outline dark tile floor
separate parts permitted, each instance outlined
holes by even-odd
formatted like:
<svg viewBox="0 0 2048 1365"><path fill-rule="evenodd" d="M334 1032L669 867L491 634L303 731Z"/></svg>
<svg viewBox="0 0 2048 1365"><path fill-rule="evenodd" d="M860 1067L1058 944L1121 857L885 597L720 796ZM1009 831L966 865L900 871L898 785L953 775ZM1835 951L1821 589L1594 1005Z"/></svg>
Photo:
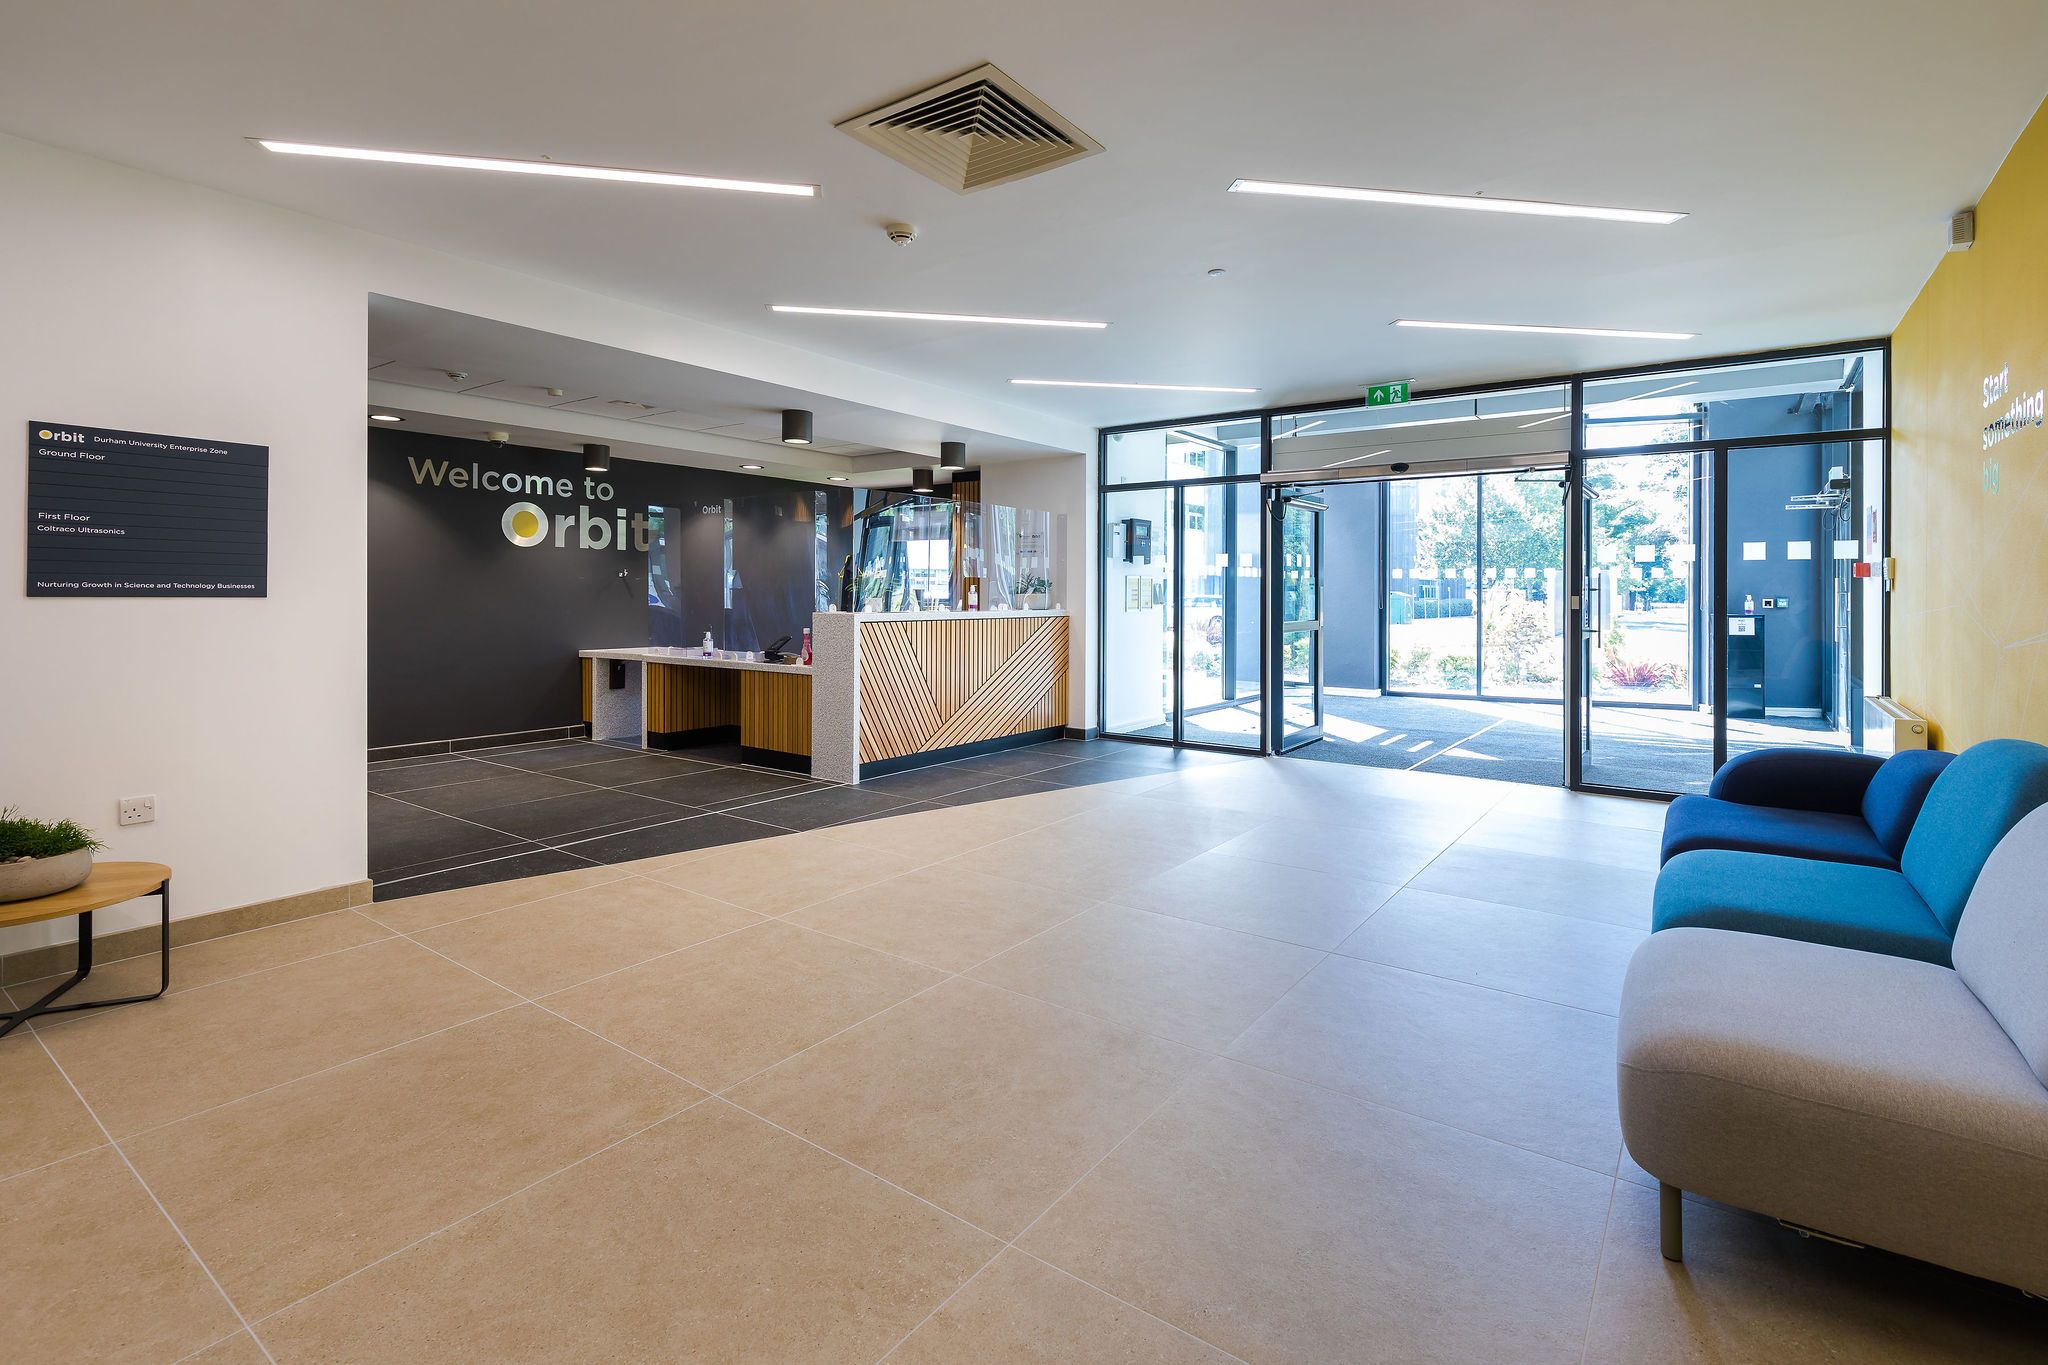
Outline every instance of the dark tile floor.
<svg viewBox="0 0 2048 1365"><path fill-rule="evenodd" d="M579 740L558 740L371 763L368 778L370 868L378 901L601 864L622 862L863 820L1234 759L1120 741L1054 741L873 779L851 788L739 763L736 749L697 749L673 754Z"/></svg>

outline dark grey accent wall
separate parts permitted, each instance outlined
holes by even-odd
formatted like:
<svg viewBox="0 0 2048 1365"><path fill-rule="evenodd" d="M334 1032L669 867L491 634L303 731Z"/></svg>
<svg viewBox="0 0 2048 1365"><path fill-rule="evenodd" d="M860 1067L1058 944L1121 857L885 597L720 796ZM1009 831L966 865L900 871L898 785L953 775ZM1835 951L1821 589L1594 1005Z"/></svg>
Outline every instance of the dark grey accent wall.
<svg viewBox="0 0 2048 1365"><path fill-rule="evenodd" d="M1788 498L1817 491L1825 474L1823 447L1803 445L1730 451L1727 470L1728 613L1741 614L1747 599L1755 598L1758 615L1765 618L1765 707L1814 710L1824 706L1830 666L1829 557L1831 534L1819 513L1785 510ZM1793 397L1770 397L1709 405L1708 429L1716 439L1820 430L1819 416L1808 403L1798 415L1789 413ZM1813 541L1813 558L1802 562L1788 557L1787 544L1794 541ZM1764 542L1767 557L1760 561L1743 559L1744 542ZM1763 609L1765 598L1790 600L1790 607Z"/></svg>
<svg viewBox="0 0 2048 1365"><path fill-rule="evenodd" d="M1382 688L1382 584L1380 576L1381 510L1382 486L1377 483L1335 484L1324 491L1329 507L1324 524L1325 684L1331 687L1373 689Z"/></svg>
<svg viewBox="0 0 2048 1365"><path fill-rule="evenodd" d="M835 544L844 545L848 491L619 458L604 475L585 475L573 454L372 428L368 438L369 736L373 747L574 725L581 720L579 649L649 642L651 620L665 615L694 626L693 643L708 627L725 643L730 629L722 604L724 502L770 494L791 503L827 492ZM669 508L669 580L687 600L670 613L649 609L648 553L633 547L631 517L652 507ZM621 511L628 517L627 547L581 548L574 524L556 545L553 518L586 510L615 543ZM506 537L506 509L529 501L550 519L544 543L522 547ZM799 583L775 592L778 623L809 596L812 569L806 557ZM778 534L770 560L756 566L754 592L767 594L786 545ZM521 491L509 493L475 486L487 474L520 479ZM524 485L528 479L551 480L546 494Z"/></svg>

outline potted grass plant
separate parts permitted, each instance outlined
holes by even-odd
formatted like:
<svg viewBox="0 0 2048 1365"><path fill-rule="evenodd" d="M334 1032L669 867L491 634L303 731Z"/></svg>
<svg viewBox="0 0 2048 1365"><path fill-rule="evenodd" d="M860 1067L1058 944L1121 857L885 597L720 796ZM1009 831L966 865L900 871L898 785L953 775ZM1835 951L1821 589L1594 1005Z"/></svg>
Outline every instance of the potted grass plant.
<svg viewBox="0 0 2048 1365"><path fill-rule="evenodd" d="M51 822L20 816L13 807L0 809L0 903L29 899L67 890L83 882L90 873L95 852L105 846L88 831L71 819Z"/></svg>

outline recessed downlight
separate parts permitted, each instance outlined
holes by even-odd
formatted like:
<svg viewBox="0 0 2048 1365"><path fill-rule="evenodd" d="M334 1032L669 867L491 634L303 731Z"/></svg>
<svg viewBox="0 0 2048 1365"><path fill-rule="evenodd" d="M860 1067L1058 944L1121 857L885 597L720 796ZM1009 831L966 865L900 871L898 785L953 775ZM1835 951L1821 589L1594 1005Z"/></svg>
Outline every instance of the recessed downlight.
<svg viewBox="0 0 2048 1365"><path fill-rule="evenodd" d="M770 306L771 311L779 313L898 320L1100 330L1109 327L1107 322L1011 316L776 304Z"/></svg>
<svg viewBox="0 0 2048 1365"><path fill-rule="evenodd" d="M377 413L371 413L369 420L386 423L398 423L403 422L404 418L395 414Z"/></svg>
<svg viewBox="0 0 2048 1365"><path fill-rule="evenodd" d="M1494 213L1601 220L1652 225L1670 225L1688 216L1684 213L1504 198L1480 195L1451 195L1400 190L1241 179L1230 184L1230 192L1356 201Z"/></svg>
<svg viewBox="0 0 2048 1365"><path fill-rule="evenodd" d="M1570 326L1398 319L1392 325L1400 327L1445 330L1578 336L1650 340L1692 340L1699 334L1685 332Z"/></svg>
<svg viewBox="0 0 2048 1365"><path fill-rule="evenodd" d="M1190 385L1125 382L1065 380L1030 378L1012 378L1012 385L1033 386L1199 393L1221 393L1250 394L1260 392L1257 388L1247 387Z"/></svg>
<svg viewBox="0 0 2048 1365"><path fill-rule="evenodd" d="M250 140L274 153L431 167L598 180L675 187L808 197L817 197L817 185L758 181L652 171L597 165L322 145L258 138Z"/></svg>

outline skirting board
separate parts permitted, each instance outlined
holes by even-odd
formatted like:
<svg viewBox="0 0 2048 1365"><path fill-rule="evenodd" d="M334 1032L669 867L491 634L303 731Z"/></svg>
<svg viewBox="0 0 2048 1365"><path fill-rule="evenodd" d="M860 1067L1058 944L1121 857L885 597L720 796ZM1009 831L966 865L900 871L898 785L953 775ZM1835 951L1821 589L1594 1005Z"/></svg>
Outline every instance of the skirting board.
<svg viewBox="0 0 2048 1365"><path fill-rule="evenodd" d="M588 738L588 724L580 723L523 731L422 742L370 747L369 760L373 762L460 752L561 739Z"/></svg>
<svg viewBox="0 0 2048 1365"><path fill-rule="evenodd" d="M170 921L170 938L174 948L286 922L371 904L373 882L365 880ZM0 985L11 985L75 970L76 946L75 941L16 951L0 959ZM94 937L94 960L97 965L158 952L159 926L154 923Z"/></svg>

